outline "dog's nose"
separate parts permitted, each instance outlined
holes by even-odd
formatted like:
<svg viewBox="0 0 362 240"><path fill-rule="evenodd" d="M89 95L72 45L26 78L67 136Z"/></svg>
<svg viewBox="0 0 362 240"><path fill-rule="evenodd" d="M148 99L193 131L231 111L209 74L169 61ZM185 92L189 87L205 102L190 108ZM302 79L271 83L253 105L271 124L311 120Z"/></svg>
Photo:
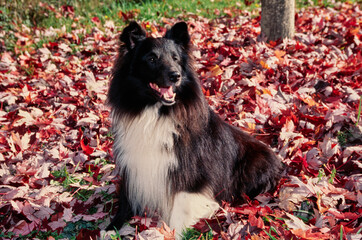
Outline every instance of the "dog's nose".
<svg viewBox="0 0 362 240"><path fill-rule="evenodd" d="M170 81L176 83L174 82L178 82L181 78L181 74L180 73L175 71L176 72L170 72L169 75L169 79Z"/></svg>

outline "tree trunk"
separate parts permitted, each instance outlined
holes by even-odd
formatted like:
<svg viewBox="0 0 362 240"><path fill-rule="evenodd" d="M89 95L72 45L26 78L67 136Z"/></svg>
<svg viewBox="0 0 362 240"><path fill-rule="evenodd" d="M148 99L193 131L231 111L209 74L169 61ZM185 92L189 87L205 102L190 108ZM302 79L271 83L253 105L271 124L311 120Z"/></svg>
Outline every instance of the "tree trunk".
<svg viewBox="0 0 362 240"><path fill-rule="evenodd" d="M294 30L295 0L261 0L261 33L262 37L266 37L267 41L275 41L281 39L288 38L292 38L294 35Z"/></svg>

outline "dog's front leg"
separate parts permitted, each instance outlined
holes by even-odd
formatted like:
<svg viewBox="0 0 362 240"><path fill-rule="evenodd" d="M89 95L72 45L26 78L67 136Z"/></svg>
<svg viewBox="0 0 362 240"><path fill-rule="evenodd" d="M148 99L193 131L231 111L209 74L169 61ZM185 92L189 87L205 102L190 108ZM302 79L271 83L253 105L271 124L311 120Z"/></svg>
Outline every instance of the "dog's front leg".
<svg viewBox="0 0 362 240"><path fill-rule="evenodd" d="M179 192L175 196L170 218L170 227L175 229L176 235L176 239L181 239L182 234L185 229L197 223L199 219L204 218L208 218L212 216L219 207L219 204L215 201L211 195L203 193L198 193Z"/></svg>
<svg viewBox="0 0 362 240"><path fill-rule="evenodd" d="M111 222L106 229L107 231L114 230L119 230L123 225L125 223L130 220L133 215L132 209L130 205L129 201L126 195L125 194L124 190L122 187L121 192L119 198L119 204L118 210Z"/></svg>

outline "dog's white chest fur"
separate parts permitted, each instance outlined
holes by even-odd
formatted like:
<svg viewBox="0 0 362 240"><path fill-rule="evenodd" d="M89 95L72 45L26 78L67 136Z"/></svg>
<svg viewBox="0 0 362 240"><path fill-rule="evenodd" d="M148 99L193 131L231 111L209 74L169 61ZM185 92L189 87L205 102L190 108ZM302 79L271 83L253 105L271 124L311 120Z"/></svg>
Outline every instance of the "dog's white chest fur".
<svg viewBox="0 0 362 240"><path fill-rule="evenodd" d="M177 133L175 129L175 125L171 118L163 117L158 114L160 105L156 105L146 108L140 115L135 118L125 117L117 117L113 116L113 123L115 135L114 147L117 164L120 168L120 173L125 171L127 179L128 196L134 212L141 212L145 210L158 211L162 215L168 215L172 207L170 200L170 184L167 179L169 168L178 166L173 146L174 142L173 135Z"/></svg>

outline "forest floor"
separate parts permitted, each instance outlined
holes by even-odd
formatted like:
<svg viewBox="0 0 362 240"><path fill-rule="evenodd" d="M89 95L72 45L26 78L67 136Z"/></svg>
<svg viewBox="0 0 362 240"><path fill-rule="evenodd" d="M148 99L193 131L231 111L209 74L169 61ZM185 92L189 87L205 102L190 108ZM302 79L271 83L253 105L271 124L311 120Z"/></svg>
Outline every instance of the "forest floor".
<svg viewBox="0 0 362 240"><path fill-rule="evenodd" d="M193 53L204 92L212 108L226 121L248 132L272 146L286 167L279 185L273 193L261 195L235 208L226 202L213 218L201 221L185 234L186 239L361 239L362 209L362 121L361 117L362 77L362 13L359 5L351 3L341 3L331 7L309 7L298 10L296 17L296 33L294 39L267 43L258 38L260 31L260 17L249 11L240 10L211 19L192 14L186 16L195 49ZM173 239L173 233L166 225L160 226L153 218L135 217L131 224L121 231L105 236L103 230L115 212L118 180L114 170L115 166L112 157L112 136L110 129L109 107L105 105L110 73L118 48L118 35L121 29L112 19L102 23L95 17L90 19L94 25L89 31L83 28L31 28L21 24L0 31L0 239L109 239L116 239L129 234L140 239ZM163 36L166 28L180 20L174 16L158 21L145 21L141 23L150 36ZM63 7L51 10L63 17L74 18L71 7ZM137 12L129 11L119 15L124 19ZM6 35L10 35L12 46L4 42Z"/></svg>

